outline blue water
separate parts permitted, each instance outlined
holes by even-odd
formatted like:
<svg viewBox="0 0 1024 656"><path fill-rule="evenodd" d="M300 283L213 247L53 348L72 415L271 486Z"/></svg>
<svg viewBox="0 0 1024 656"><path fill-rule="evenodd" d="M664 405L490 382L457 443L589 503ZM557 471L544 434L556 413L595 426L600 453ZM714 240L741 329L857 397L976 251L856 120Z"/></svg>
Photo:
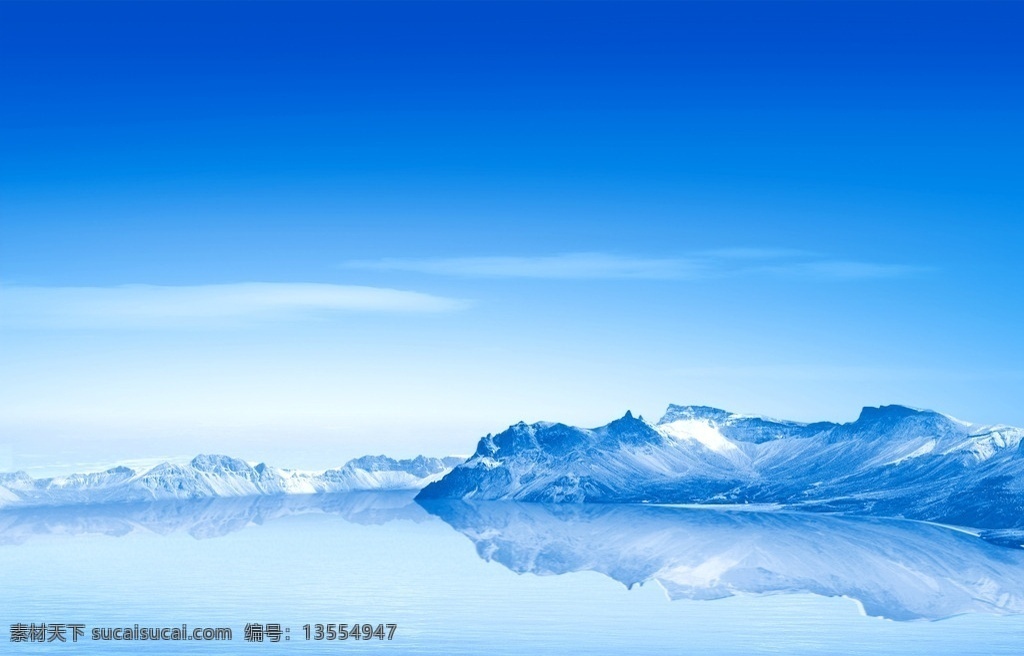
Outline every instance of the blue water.
<svg viewBox="0 0 1024 656"><path fill-rule="evenodd" d="M1018 654L1024 632L1024 550L1001 547L950 529L908 522L713 510L623 506L560 507L501 503L416 505L408 493L380 493L313 497L231 500L1 512L0 517L0 651L11 653L340 653L344 651L440 654L752 654ZM228 626L235 632L231 642L105 642L88 640L92 627L144 625ZM317 642L303 640L304 623L397 623L392 641ZM80 623L86 625L86 638L73 645L9 643L8 626L16 622ZM246 622L275 622L291 629L291 641L253 645L242 640Z"/></svg>

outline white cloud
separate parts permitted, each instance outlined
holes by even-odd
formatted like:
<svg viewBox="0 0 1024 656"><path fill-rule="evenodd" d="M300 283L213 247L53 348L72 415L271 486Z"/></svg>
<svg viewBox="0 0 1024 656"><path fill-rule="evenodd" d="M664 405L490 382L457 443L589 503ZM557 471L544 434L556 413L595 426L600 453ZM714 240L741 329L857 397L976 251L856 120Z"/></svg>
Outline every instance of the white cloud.
<svg viewBox="0 0 1024 656"><path fill-rule="evenodd" d="M72 287L0 286L0 326L60 328L111 328L162 327L264 319L278 319L334 312L441 312L459 309L467 305L464 301L421 293L386 288L310 283L280 283L246 282L242 283L184 286L128 285L108 287Z"/></svg>
<svg viewBox="0 0 1024 656"><path fill-rule="evenodd" d="M697 255L726 259L746 259L750 260L761 259L804 258L815 258L821 256L817 253L801 250L789 249L756 248L744 247L716 249L702 252Z"/></svg>
<svg viewBox="0 0 1024 656"><path fill-rule="evenodd" d="M770 380L782 382L868 382L891 381L895 382L940 381L948 382L967 381L1014 381L1024 379L1024 372L1009 370L982 370L960 371L929 367L906 367L882 365L828 365L774 364L772 365L718 366L685 367L670 370L672 374L694 379L751 380Z"/></svg>
<svg viewBox="0 0 1024 656"><path fill-rule="evenodd" d="M914 266L897 264L885 264L850 261L826 261L803 262L788 269L788 273L828 279L843 280L857 280L891 278L904 276L927 271L926 268Z"/></svg>
<svg viewBox="0 0 1024 656"><path fill-rule="evenodd" d="M396 271L451 276L481 278L517 278L583 280L639 279L648 280L693 280L756 275L771 275L820 280L865 280L901 277L928 270L909 265L833 259L812 253L796 250L735 248L700 252L671 258L626 256L604 253L568 253L539 256L509 256L405 259L353 260L342 264L343 268L383 271Z"/></svg>
<svg viewBox="0 0 1024 656"><path fill-rule="evenodd" d="M670 279L702 277L701 264L698 260L678 259L637 258L600 253L566 253L547 256L506 256L447 258L362 260L346 262L343 266L347 268L403 271L452 276L557 279Z"/></svg>

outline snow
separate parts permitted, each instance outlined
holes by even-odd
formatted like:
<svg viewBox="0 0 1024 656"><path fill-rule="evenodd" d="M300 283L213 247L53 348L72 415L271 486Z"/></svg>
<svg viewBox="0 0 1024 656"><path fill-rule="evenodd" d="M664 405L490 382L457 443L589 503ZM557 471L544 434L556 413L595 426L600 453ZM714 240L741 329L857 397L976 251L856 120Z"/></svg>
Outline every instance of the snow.
<svg viewBox="0 0 1024 656"><path fill-rule="evenodd" d="M924 444L907 454L888 462L887 464L898 464L906 460L926 455L933 452L937 444L936 439L931 439Z"/></svg>
<svg viewBox="0 0 1024 656"><path fill-rule="evenodd" d="M713 422L696 419L689 420L681 419L664 424L659 424L655 428L665 436L679 440L688 440L699 443L710 450L723 455L733 454L740 451L736 445L724 437Z"/></svg>
<svg viewBox="0 0 1024 656"><path fill-rule="evenodd" d="M894 516L967 525L983 529L1024 528L1024 516L1012 510L1024 502L1024 430L1006 426L976 427L934 412L891 406L864 409L856 422L803 424L760 419L749 425L742 415L703 406L670 406L663 423L654 425L628 414L602 427L588 430L559 423L515 424L504 432L482 438L469 461L421 457L400 461L383 455L367 456L321 473L280 469L222 456L199 456L183 464L162 463L146 470L118 469L35 480L23 474L0 476L0 505L40 505L341 492L360 490L421 490L420 498L464 498L551 502L649 502L653 504L775 504L784 508Z"/></svg>
<svg viewBox="0 0 1024 656"><path fill-rule="evenodd" d="M969 422L959 419L951 415L940 413L944 417L953 422L970 429L974 426Z"/></svg>
<svg viewBox="0 0 1024 656"><path fill-rule="evenodd" d="M186 464L161 463L140 472L124 467L118 467L101 472L34 479L24 475L7 475L0 486L0 506L58 505L174 499L213 498L358 491L363 490L417 490L438 479L451 470L452 460L420 457L408 460L396 460L382 456L369 456L351 461L342 468L319 473L278 469L262 464L254 465L228 456L199 455Z"/></svg>
<svg viewBox="0 0 1024 656"><path fill-rule="evenodd" d="M967 438L945 451L946 455L959 452L967 452L973 454L978 461L986 461L1002 451L1018 447L1024 438L1024 430L1003 425L976 428Z"/></svg>
<svg viewBox="0 0 1024 656"><path fill-rule="evenodd" d="M4 487L0 486L0 506L4 505L9 504L17 503L20 499L16 494Z"/></svg>
<svg viewBox="0 0 1024 656"><path fill-rule="evenodd" d="M1024 502L1024 430L999 426L977 435L975 427L932 411L896 406L864 408L856 421L841 424L830 422L801 423L750 418L710 407L670 405L661 423L653 425L627 415L599 428L585 429L559 424L518 424L506 431L480 440L476 454L438 482L425 487L418 498L464 498L566 503L775 504L790 509L902 517L947 523L972 524L981 529L1024 528L1024 516L1011 510Z"/></svg>

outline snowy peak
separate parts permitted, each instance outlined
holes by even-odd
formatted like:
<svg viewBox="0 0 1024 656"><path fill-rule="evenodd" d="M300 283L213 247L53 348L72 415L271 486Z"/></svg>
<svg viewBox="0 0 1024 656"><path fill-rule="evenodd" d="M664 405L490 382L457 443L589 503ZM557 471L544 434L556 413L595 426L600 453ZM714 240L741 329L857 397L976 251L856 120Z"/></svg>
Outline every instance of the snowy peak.
<svg viewBox="0 0 1024 656"><path fill-rule="evenodd" d="M19 472L7 473L0 473L0 486L17 485L22 485L27 483L31 483L33 479L24 471L17 471Z"/></svg>
<svg viewBox="0 0 1024 656"><path fill-rule="evenodd" d="M604 426L592 429L581 428L553 422L538 422L533 424L517 423L497 435L489 435L481 440L474 457L485 457L498 458L527 453L545 453L555 455L564 455L582 451L615 449L625 444L644 444L660 441L660 434L647 422L628 411L624 416Z"/></svg>
<svg viewBox="0 0 1024 656"><path fill-rule="evenodd" d="M665 488L684 478L713 478L715 482L710 488L702 479L694 483L703 489L719 491L732 487L750 475L747 457L736 447L723 438L705 421L700 431L700 420L680 420L672 424L655 426L628 412L609 424L591 429L575 427L557 423L516 424L498 435L489 435L481 440L474 455L439 481L426 486L421 493L422 498L460 497L536 501L641 501L661 497ZM627 489L627 497L618 496Z"/></svg>
<svg viewBox="0 0 1024 656"><path fill-rule="evenodd" d="M605 426L593 430L594 434L608 446L628 444L635 445L649 444L653 442L658 442L660 433L653 427L642 419L633 416L628 410L623 417L613 421Z"/></svg>
<svg viewBox="0 0 1024 656"><path fill-rule="evenodd" d="M734 454L740 451L738 446L725 437L713 421L698 419L677 419L673 421L659 424L657 430L668 438L679 440L689 440L719 454Z"/></svg>
<svg viewBox="0 0 1024 656"><path fill-rule="evenodd" d="M706 406L680 405L670 404L657 426L663 426L677 423L681 421L702 423L710 426L721 433L723 437L736 442L748 442L756 444L784 437L796 437L813 435L833 426L831 423L806 424L790 421L782 421L760 416L738 414L716 408Z"/></svg>
<svg viewBox="0 0 1024 656"><path fill-rule="evenodd" d="M22 472L14 474L0 474L0 507L13 506L58 505L129 502L171 499L190 499L346 492L364 490L416 490L439 478L463 460L455 457L440 459L421 456L405 460L397 460L383 456L368 456L352 460L341 468L318 473L278 469L263 463L253 466L242 460L228 456L200 454L186 464L161 463L140 473L128 467L117 467L101 472L35 479Z"/></svg>
<svg viewBox="0 0 1024 656"><path fill-rule="evenodd" d="M247 473L254 470L247 463L241 460L222 455L209 455L201 454L192 459L189 466L194 470L203 472L223 474L232 474Z"/></svg>
<svg viewBox="0 0 1024 656"><path fill-rule="evenodd" d="M775 504L811 510L907 517L987 529L1024 528L1024 431L1004 426L980 428L936 412L895 405L864 408L856 421L843 424L828 422L805 423L738 414L706 406L670 405L661 420L654 426L628 413L603 427L588 429L552 423L518 424L499 435L482 439L473 457L421 491L419 498L448 498L562 502L634 502L700 504Z"/></svg>
<svg viewBox="0 0 1024 656"><path fill-rule="evenodd" d="M681 420L692 420L709 421L719 423L723 423L735 415L727 411L707 406L681 405L670 404L658 424L665 424Z"/></svg>
<svg viewBox="0 0 1024 656"><path fill-rule="evenodd" d="M384 455L365 456L351 460L343 466L347 468L360 469L370 472L395 471L408 473L421 478L442 472L458 463L448 464L447 459L429 458L421 455L411 459L397 460Z"/></svg>
<svg viewBox="0 0 1024 656"><path fill-rule="evenodd" d="M480 440L473 458L501 459L512 455L530 453L568 454L595 446L598 439L596 431L574 427L559 423L541 422L530 424L520 422L495 435L490 435Z"/></svg>
<svg viewBox="0 0 1024 656"><path fill-rule="evenodd" d="M42 479L41 483L50 489L79 489L106 486L129 480L136 476L136 472L128 467L120 466L101 472L82 474L73 474L65 476Z"/></svg>

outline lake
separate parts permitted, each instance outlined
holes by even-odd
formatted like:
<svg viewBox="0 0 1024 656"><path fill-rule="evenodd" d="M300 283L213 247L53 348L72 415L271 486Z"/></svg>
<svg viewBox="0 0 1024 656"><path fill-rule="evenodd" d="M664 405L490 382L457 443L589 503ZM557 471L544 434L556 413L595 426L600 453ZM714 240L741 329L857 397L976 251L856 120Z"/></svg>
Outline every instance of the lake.
<svg viewBox="0 0 1024 656"><path fill-rule="evenodd" d="M1019 653L1024 635L1024 550L991 544L961 531L916 522L758 511L646 506L439 502L416 504L411 492L232 499L0 511L0 622L5 633L16 623L82 624L86 634L75 644L1 641L9 653L199 653L594 654L986 654ZM232 641L91 641L92 628L148 626L230 627ZM305 640L304 624L314 636L317 624L397 625L392 639ZM246 643L245 624L281 624L281 642Z"/></svg>

